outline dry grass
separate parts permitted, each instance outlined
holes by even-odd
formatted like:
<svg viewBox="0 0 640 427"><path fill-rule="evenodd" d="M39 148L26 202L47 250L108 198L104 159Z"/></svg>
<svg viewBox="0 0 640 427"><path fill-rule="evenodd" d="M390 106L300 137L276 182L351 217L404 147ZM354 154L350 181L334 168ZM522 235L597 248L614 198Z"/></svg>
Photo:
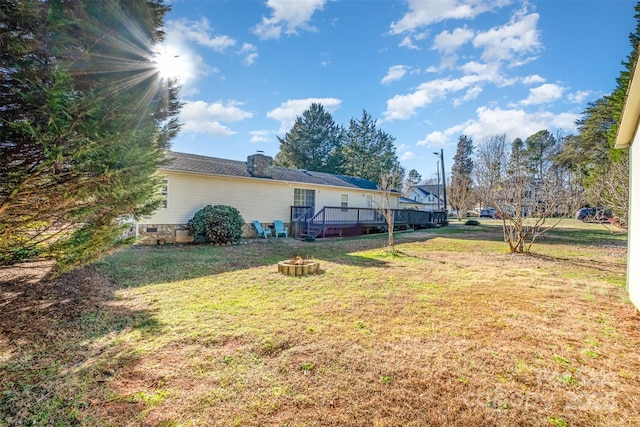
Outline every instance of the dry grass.
<svg viewBox="0 0 640 427"><path fill-rule="evenodd" d="M472 228L457 224L445 229L399 234L396 238L398 255L384 251L385 236L307 242L261 240L234 247L161 247L131 249L112 255L95 266L51 282L3 284L0 347L1 410L6 413L1 425L150 425L393 426L455 425L460 426L632 426L640 424L640 321L625 296L626 236L612 235L600 227L568 220L534 247L534 256L508 255L495 221L483 221L483 226ZM320 261L321 275L298 278L277 274L276 262L298 255Z"/></svg>

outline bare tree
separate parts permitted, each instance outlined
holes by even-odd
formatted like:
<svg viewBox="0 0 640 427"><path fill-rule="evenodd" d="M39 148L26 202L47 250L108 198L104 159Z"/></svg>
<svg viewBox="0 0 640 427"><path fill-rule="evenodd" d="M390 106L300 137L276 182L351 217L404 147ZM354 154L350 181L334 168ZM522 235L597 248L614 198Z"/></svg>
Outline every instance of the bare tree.
<svg viewBox="0 0 640 427"><path fill-rule="evenodd" d="M452 179L449 185L448 194L448 200L451 207L455 210L458 221L462 221L462 217L467 209L472 205L476 197L475 193L472 187L471 179L467 176L459 176Z"/></svg>
<svg viewBox="0 0 640 427"><path fill-rule="evenodd" d="M498 134L484 140L477 148L473 164L473 175L475 182L476 193L481 209L494 200L494 194L501 179L501 174L505 166L506 152L507 143L506 134Z"/></svg>
<svg viewBox="0 0 640 427"><path fill-rule="evenodd" d="M570 183L570 176L554 168L549 169L541 179L537 176L538 170L534 170L527 165L528 159L522 155L524 145L520 139L516 139L512 145L512 151L508 165L502 169L502 178L499 182L494 193L494 203L502 219L504 239L512 253L528 253L536 239L555 227L562 219L575 210L581 200L580 189Z"/></svg>
<svg viewBox="0 0 640 427"><path fill-rule="evenodd" d="M629 159L628 152L623 154L617 162L610 162L608 168L608 173L604 173L598 174L588 189L587 199L594 201L599 205L608 207L612 212L616 220L616 225L626 229L628 223L629 201Z"/></svg>
<svg viewBox="0 0 640 427"><path fill-rule="evenodd" d="M393 207L391 202L392 194L397 194L399 191L395 190L401 186L404 175L404 171L398 167L394 167L390 171L381 173L378 188L381 193L378 200L374 200L374 203L378 212L384 217L387 224L388 232L388 247L393 254L395 251L394 237L393 233L394 229L394 220L395 220Z"/></svg>

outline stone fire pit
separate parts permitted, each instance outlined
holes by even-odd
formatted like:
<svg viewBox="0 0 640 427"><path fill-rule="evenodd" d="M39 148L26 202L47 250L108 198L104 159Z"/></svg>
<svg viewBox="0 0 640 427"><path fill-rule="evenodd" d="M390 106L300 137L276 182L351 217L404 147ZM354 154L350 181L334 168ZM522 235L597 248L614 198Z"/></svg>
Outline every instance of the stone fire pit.
<svg viewBox="0 0 640 427"><path fill-rule="evenodd" d="M319 263L311 260L304 260L299 255L294 258L289 260L282 261L278 263L278 272L290 276L301 276L318 273L319 269Z"/></svg>

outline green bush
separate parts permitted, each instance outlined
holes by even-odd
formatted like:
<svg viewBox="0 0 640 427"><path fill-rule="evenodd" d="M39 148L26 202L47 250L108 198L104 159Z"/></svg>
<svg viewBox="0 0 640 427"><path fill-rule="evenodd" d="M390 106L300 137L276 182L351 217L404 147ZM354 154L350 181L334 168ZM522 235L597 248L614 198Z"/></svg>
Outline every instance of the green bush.
<svg viewBox="0 0 640 427"><path fill-rule="evenodd" d="M472 226L479 226L480 224L480 222L476 220L469 220L465 222L465 225Z"/></svg>
<svg viewBox="0 0 640 427"><path fill-rule="evenodd" d="M209 243L218 244L235 243L241 240L242 234L242 228L245 222L237 209L233 207L224 205L207 205L195 214L193 218L188 223L189 234L193 236L196 243Z"/></svg>

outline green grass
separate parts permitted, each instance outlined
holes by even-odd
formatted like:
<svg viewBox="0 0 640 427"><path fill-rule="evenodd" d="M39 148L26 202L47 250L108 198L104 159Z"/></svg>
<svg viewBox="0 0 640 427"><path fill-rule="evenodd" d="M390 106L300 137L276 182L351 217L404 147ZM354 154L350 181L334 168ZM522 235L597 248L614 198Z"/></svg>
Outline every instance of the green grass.
<svg viewBox="0 0 640 427"><path fill-rule="evenodd" d="M253 240L238 246L172 246L132 248L114 253L90 268L64 279L55 300L59 311L43 312L30 308L43 302L42 292L33 292L33 300L22 311L35 314L32 334L16 334L0 355L1 404L11 424L168 425L599 425L604 418L612 425L623 425L640 414L640 408L626 397L640 394L638 350L640 335L624 292L625 238L595 225L566 220L533 247L533 255L509 255L498 221L485 220L473 228L454 222L449 227L397 234L397 253L386 251L386 235L301 242L293 240ZM320 262L321 275L290 277L277 273L276 262L299 255Z"/></svg>

